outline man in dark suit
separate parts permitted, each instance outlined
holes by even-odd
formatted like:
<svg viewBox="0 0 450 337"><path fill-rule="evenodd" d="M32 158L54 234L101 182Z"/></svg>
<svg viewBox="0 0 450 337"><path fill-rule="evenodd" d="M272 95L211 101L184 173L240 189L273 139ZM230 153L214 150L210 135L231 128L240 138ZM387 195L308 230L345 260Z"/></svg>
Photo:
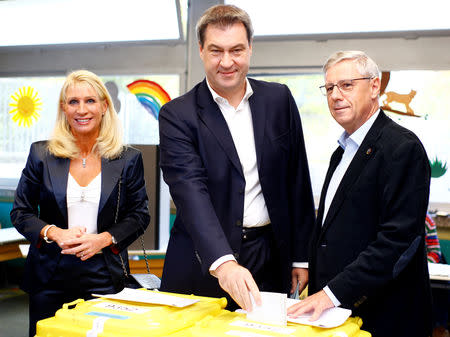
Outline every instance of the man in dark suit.
<svg viewBox="0 0 450 337"><path fill-rule="evenodd" d="M400 126L387 117L379 107L378 101L380 88L379 70L375 62L362 52L349 51L333 54L324 66L325 85L321 88L327 97L330 111L333 117L345 130L339 141L339 146L332 156L322 191L316 223L311 241L309 294L313 294L300 303L288 309L289 315L296 316L313 310L313 320L317 319L323 310L335 306L341 306L351 309L354 315L362 317L364 330L371 332L374 337L385 336L426 336L430 333L431 321L430 291L424 237L424 222L428 203L430 176L430 169L426 153L419 139L410 131Z"/></svg>
<svg viewBox="0 0 450 337"><path fill-rule="evenodd" d="M177 209L177 214L167 250L161 286L161 290L208 296L224 296L227 292L241 308L251 309L249 291L260 302L259 290L289 292L300 281L302 289L308 281L307 258L307 246L314 220L314 209L308 168L299 113L289 89L284 85L247 79L251 53L252 27L247 13L234 6L218 5L206 11L197 24L200 55L207 77L186 94L164 105L160 112L160 133L161 167Z"/></svg>

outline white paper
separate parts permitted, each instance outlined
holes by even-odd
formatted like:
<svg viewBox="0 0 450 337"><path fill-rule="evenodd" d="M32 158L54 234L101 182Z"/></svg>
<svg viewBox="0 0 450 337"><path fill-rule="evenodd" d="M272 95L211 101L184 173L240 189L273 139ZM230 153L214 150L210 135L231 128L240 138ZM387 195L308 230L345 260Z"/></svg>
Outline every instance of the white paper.
<svg viewBox="0 0 450 337"><path fill-rule="evenodd" d="M309 321L309 319L312 315L312 313L307 313L300 316L296 318L287 317L288 322L296 323L321 327L324 328L333 328L342 325L347 319L351 314L351 310L338 307L334 307L325 310L321 315L318 320L314 321ZM295 304L300 302L300 300L291 299L287 299L287 308Z"/></svg>
<svg viewBox="0 0 450 337"><path fill-rule="evenodd" d="M153 304L157 304L178 307L185 307L193 304L199 301L198 299L192 299L180 297L173 295L164 294L157 292L135 289L128 288L124 288L122 291L116 294L110 294L104 295L96 294L92 294L92 296L101 297L111 299Z"/></svg>
<svg viewBox="0 0 450 337"><path fill-rule="evenodd" d="M20 251L22 255L22 257L26 258L29 251L30 245L31 244L20 244L19 247Z"/></svg>
<svg viewBox="0 0 450 337"><path fill-rule="evenodd" d="M428 267L430 276L435 276L450 277L450 265L437 263L428 263Z"/></svg>
<svg viewBox="0 0 450 337"><path fill-rule="evenodd" d="M86 333L86 337L97 337L99 336L97 335L102 333L104 328L104 323L110 318L104 317L97 317L93 320L93 324L92 329L87 331Z"/></svg>
<svg viewBox="0 0 450 337"><path fill-rule="evenodd" d="M136 314L143 314L149 311L149 309L141 306L136 306L108 301L106 302L101 302L93 306L96 308L106 309L111 310L124 312Z"/></svg>
<svg viewBox="0 0 450 337"><path fill-rule="evenodd" d="M251 312L247 312L247 319L260 322L272 324L283 325L287 325L287 320L286 301L287 297L286 294L270 292L260 292L262 302L261 306L257 306L251 294L250 295L253 310Z"/></svg>
<svg viewBox="0 0 450 337"><path fill-rule="evenodd" d="M26 241L26 239L13 227L9 227L11 228L0 228L0 243L4 244L18 242Z"/></svg>

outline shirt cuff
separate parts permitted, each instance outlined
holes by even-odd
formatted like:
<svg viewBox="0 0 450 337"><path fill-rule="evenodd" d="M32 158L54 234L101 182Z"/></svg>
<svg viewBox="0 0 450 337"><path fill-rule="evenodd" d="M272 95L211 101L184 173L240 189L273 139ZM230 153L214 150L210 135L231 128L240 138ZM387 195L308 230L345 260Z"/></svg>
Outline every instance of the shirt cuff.
<svg viewBox="0 0 450 337"><path fill-rule="evenodd" d="M308 262L293 262L292 265L293 268L301 268L308 269Z"/></svg>
<svg viewBox="0 0 450 337"><path fill-rule="evenodd" d="M217 268L222 264L229 261L233 261L237 262L235 258L232 254L228 254L219 258L214 262L211 265L209 269L209 272L214 276L215 276L214 273Z"/></svg>
<svg viewBox="0 0 450 337"><path fill-rule="evenodd" d="M333 303L335 307L337 307L341 305L341 303L334 295L331 290L328 286L325 286L323 289L324 291Z"/></svg>

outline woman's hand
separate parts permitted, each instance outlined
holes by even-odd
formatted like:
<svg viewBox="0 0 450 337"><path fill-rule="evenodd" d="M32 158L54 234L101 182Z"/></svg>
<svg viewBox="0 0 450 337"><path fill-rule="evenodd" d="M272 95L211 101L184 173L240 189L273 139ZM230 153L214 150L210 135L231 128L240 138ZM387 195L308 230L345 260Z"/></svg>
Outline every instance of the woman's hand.
<svg viewBox="0 0 450 337"><path fill-rule="evenodd" d="M85 234L79 237L68 240L64 243L65 249L64 247L61 253L64 254L70 254L75 255L83 261L88 259L93 256L102 249L112 244L112 238L111 234L107 232L104 232L99 234Z"/></svg>
<svg viewBox="0 0 450 337"><path fill-rule="evenodd" d="M61 249L69 248L68 247L65 243L69 241L72 239L78 238L84 235L86 231L86 227L76 227L68 229L62 229L56 226L53 226L48 229L47 233L47 237L51 240L56 242ZM45 230L43 229L42 233Z"/></svg>

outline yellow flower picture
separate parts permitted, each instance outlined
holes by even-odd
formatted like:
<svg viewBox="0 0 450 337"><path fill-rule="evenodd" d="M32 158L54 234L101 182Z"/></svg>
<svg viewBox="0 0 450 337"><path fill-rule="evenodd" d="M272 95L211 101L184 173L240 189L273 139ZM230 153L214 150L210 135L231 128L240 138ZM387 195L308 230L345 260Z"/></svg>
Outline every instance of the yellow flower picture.
<svg viewBox="0 0 450 337"><path fill-rule="evenodd" d="M19 91L15 93L10 97L15 101L9 104L13 109L8 113L14 114L11 119L15 122L20 126L26 127L30 127L33 122L33 117L36 121L40 116L36 111L41 110L42 103L38 97L38 93L33 88L28 86L29 87L23 87L18 90Z"/></svg>

